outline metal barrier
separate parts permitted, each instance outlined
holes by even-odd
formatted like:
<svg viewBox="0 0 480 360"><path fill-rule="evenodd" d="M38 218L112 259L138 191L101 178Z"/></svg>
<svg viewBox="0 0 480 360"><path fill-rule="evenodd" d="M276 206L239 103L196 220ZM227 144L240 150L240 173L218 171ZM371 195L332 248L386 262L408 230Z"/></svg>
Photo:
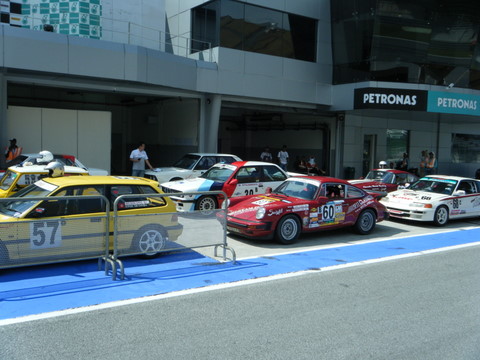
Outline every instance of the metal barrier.
<svg viewBox="0 0 480 360"><path fill-rule="evenodd" d="M223 261L227 260L227 251L231 252L231 261L236 262L235 251L227 245L226 226L226 207L212 211L208 214L197 211L182 213L173 212L169 213L159 212L158 207L152 207L152 213L143 214L133 213L129 215L123 210L142 208L148 202L147 198L165 198L172 194L134 194L117 196L113 205L113 218L111 213L109 200L102 195L14 198L0 199L0 214L10 216L12 220L0 222L0 268L7 268L97 258L99 271L103 260L105 264L105 274L112 269L112 280L116 279L118 267L122 281L124 277L124 264L118 257L135 255L154 256L163 252L214 246L214 256L218 256L218 249L223 248ZM217 196L226 199L226 194L220 191L185 193L185 195L204 195Z"/></svg>
<svg viewBox="0 0 480 360"><path fill-rule="evenodd" d="M124 267L119 257L134 255L154 256L159 253L214 246L214 256L218 256L218 249L223 248L223 261L227 260L227 250L233 257L229 260L236 262L236 257L234 250L228 246L226 232L226 206L206 214L199 211L167 213L155 213L143 215L122 215L118 213L119 209L123 209L126 204L141 201L139 195L120 195L115 201L113 207L114 237L112 261L120 267L120 278L124 280ZM203 192L182 193L182 195L190 195L201 196L205 195L216 196L227 199L226 193L219 191ZM152 198L162 198L171 196L173 194L147 194ZM116 266L112 270L116 274ZM133 228L138 229L132 232Z"/></svg>
<svg viewBox="0 0 480 360"><path fill-rule="evenodd" d="M100 194L90 196L70 196L23 198L14 197L0 199L0 206L1 214L12 218L11 220L0 222L0 268L6 268L95 258L99 258L99 269L102 260L111 264L109 253L109 224L110 212L108 199ZM88 216L82 214L92 213L94 208L100 215Z"/></svg>

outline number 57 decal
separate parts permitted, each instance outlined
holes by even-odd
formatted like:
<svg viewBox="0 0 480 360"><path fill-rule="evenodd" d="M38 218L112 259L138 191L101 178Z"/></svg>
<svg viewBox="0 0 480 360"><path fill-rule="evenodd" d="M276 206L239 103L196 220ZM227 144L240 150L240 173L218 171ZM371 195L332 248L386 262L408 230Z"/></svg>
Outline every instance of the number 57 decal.
<svg viewBox="0 0 480 360"><path fill-rule="evenodd" d="M37 222L30 223L30 249L38 249L59 247L62 245L62 241L60 221L41 221Z"/></svg>

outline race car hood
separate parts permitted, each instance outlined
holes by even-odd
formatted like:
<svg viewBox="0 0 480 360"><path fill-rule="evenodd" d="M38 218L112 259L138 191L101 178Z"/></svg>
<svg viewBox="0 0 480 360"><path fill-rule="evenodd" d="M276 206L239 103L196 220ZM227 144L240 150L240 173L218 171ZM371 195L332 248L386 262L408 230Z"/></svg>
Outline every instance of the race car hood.
<svg viewBox="0 0 480 360"><path fill-rule="evenodd" d="M305 207L305 210L308 210L308 206L305 202L305 200L273 194L267 195L260 195L249 198L241 202L236 204L228 209L228 216L247 220L255 218L258 207L264 207L266 210L266 216L280 215L285 208L291 206L293 211L301 209L296 207Z"/></svg>
<svg viewBox="0 0 480 360"><path fill-rule="evenodd" d="M409 190L405 189L406 190L400 190L392 192L388 194L388 201L391 203L410 203L412 202L429 203L432 201L437 201L449 198L453 196L451 195L441 194L429 192Z"/></svg>
<svg viewBox="0 0 480 360"><path fill-rule="evenodd" d="M196 178L188 179L184 180L180 180L163 183L160 185L163 187L182 192L210 191L222 190L224 182L218 182L198 177Z"/></svg>

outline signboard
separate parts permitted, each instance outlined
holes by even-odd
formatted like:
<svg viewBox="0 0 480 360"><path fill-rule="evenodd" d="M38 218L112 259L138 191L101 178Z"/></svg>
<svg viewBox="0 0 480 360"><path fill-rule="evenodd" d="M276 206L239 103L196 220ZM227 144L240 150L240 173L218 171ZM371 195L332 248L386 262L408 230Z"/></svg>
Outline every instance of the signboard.
<svg viewBox="0 0 480 360"><path fill-rule="evenodd" d="M441 113L459 114L476 116L480 116L480 96L468 94L461 94L448 91L431 91L400 89L376 88L363 88L354 90L354 109L373 109L396 110L408 110Z"/></svg>
<svg viewBox="0 0 480 360"><path fill-rule="evenodd" d="M444 113L459 114L480 116L480 96L447 92L430 91L428 95L428 104L427 111L430 112Z"/></svg>
<svg viewBox="0 0 480 360"><path fill-rule="evenodd" d="M360 89L355 89L354 96L354 109L375 109L398 110L404 110L425 111L427 102L427 91L402 89L376 88L364 88Z"/></svg>

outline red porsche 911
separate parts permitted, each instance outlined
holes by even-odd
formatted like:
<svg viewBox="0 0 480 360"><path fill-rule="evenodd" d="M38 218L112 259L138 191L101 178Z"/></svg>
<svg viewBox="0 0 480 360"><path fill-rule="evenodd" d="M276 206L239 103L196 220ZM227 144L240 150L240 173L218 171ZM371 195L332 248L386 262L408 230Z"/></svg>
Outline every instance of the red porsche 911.
<svg viewBox="0 0 480 360"><path fill-rule="evenodd" d="M294 243L302 232L310 232L347 227L352 227L358 234L368 234L372 232L377 222L388 218L388 213L385 207L375 199L375 197L343 180L329 177L295 177L287 179L274 190L261 195L238 198L231 198L227 216L227 232L249 238L273 238L284 245Z"/></svg>

